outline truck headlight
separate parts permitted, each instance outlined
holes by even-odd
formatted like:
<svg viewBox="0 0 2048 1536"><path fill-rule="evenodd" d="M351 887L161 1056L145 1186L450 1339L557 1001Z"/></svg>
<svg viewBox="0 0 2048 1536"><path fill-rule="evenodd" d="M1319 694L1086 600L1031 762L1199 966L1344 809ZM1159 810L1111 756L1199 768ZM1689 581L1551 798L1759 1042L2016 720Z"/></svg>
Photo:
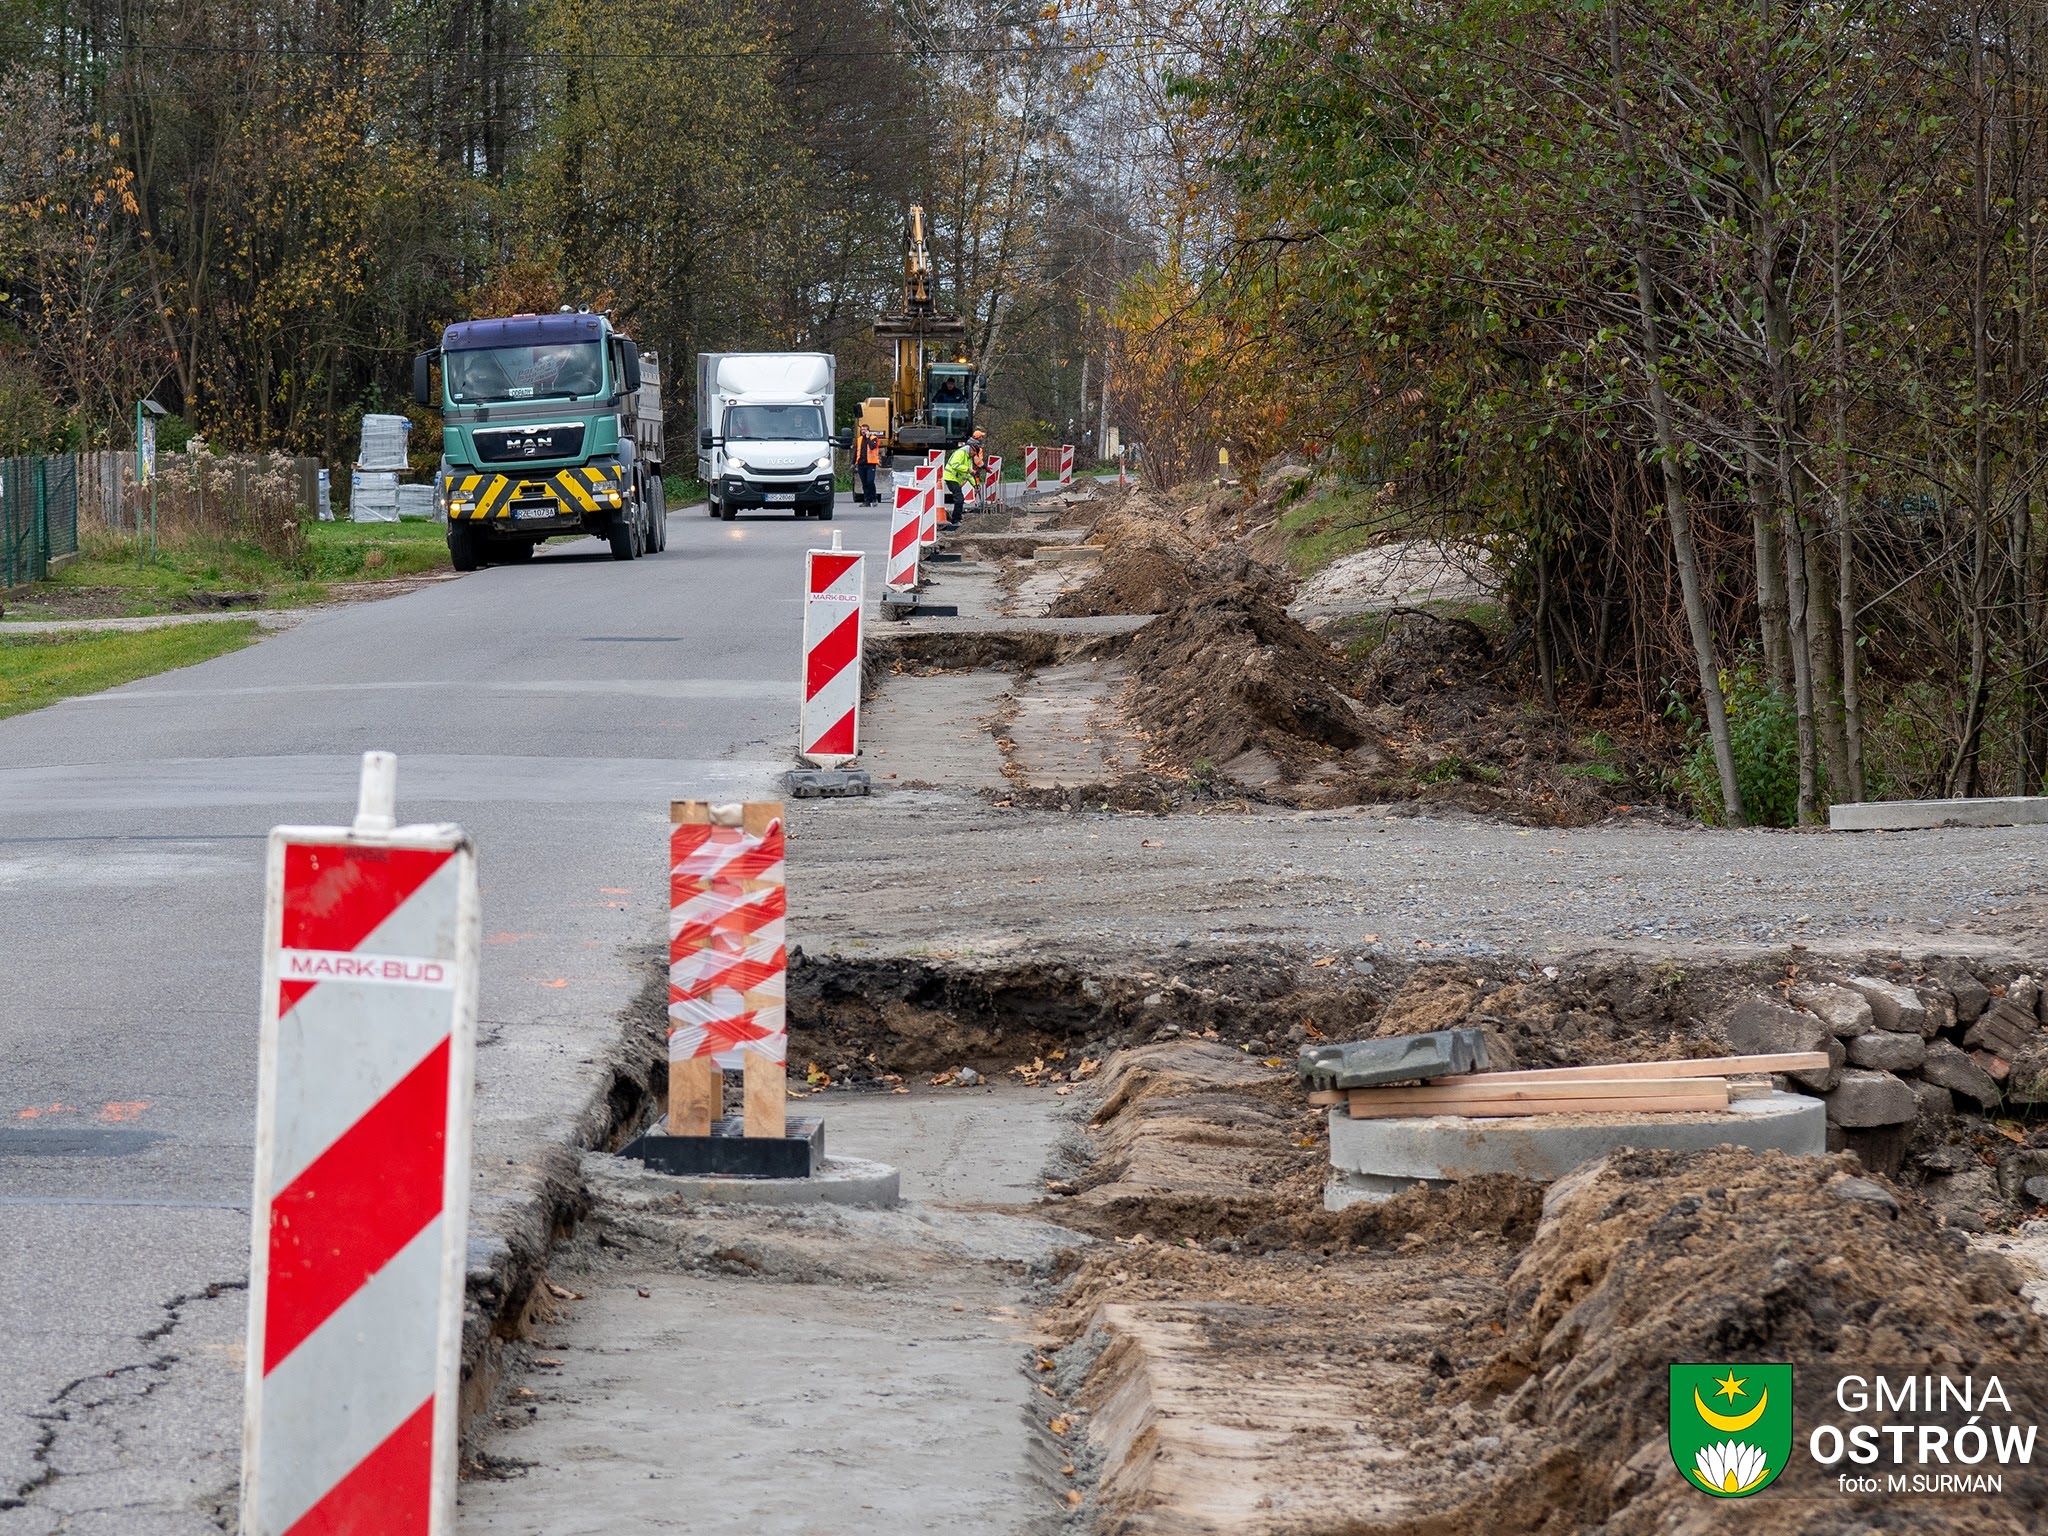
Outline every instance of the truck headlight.
<svg viewBox="0 0 2048 1536"><path fill-rule="evenodd" d="M743 457L729 452L727 458L729 469L744 470L749 467Z"/></svg>
<svg viewBox="0 0 2048 1536"><path fill-rule="evenodd" d="M830 469L833 465L833 456L829 452L816 459L814 467L820 469Z"/></svg>

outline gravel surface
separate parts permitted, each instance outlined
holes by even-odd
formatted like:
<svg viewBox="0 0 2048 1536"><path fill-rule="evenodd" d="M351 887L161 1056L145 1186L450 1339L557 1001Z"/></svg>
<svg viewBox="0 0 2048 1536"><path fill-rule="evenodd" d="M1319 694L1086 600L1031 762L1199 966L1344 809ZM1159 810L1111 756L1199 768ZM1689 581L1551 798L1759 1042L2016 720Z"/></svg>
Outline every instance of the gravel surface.
<svg viewBox="0 0 2048 1536"><path fill-rule="evenodd" d="M2001 953L2038 949L2047 828L1944 829L1880 834L1733 832L1648 821L1560 831L1381 811L1151 816L999 810L978 796L899 789L862 801L800 802L792 808L792 937L812 949L1017 954L1050 944L1165 947L1188 942L1274 941L1311 947L1364 946L1413 955L1572 954L1595 950L1743 954L1797 943L1846 953L1876 947L1918 952Z"/></svg>

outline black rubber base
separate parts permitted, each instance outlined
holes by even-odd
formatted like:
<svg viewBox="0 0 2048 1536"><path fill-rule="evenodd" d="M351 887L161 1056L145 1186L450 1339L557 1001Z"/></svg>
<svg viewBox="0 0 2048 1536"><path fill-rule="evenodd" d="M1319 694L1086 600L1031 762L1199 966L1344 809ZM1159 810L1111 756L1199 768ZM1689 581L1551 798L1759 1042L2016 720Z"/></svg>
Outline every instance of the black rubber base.
<svg viewBox="0 0 2048 1536"><path fill-rule="evenodd" d="M783 1139L744 1137L742 1117L730 1116L715 1122L711 1136L669 1136L647 1132L626 1145L620 1155L635 1159L654 1171L680 1176L715 1175L743 1178L810 1178L824 1159L824 1133L821 1119L798 1119L790 1121Z"/></svg>
<svg viewBox="0 0 2048 1536"><path fill-rule="evenodd" d="M868 795L871 790L871 778L866 770L857 768L842 769L796 768L785 772L783 781L786 793L793 798L836 797Z"/></svg>
<svg viewBox="0 0 2048 1536"><path fill-rule="evenodd" d="M921 558L924 563L957 563L963 560L963 556L959 553L937 552L923 555Z"/></svg>

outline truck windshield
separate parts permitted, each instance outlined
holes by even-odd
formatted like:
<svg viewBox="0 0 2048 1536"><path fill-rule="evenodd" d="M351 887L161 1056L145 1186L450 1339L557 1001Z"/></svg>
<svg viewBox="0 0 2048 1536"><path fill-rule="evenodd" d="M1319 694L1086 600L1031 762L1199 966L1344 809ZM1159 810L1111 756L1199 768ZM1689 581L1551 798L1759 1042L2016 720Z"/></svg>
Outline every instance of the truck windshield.
<svg viewBox="0 0 2048 1536"><path fill-rule="evenodd" d="M725 420L725 438L729 441L789 440L816 441L827 436L821 411L816 405L742 405L729 408Z"/></svg>
<svg viewBox="0 0 2048 1536"><path fill-rule="evenodd" d="M443 355L449 398L458 403L574 398L596 395L603 386L602 346L598 341L451 351Z"/></svg>

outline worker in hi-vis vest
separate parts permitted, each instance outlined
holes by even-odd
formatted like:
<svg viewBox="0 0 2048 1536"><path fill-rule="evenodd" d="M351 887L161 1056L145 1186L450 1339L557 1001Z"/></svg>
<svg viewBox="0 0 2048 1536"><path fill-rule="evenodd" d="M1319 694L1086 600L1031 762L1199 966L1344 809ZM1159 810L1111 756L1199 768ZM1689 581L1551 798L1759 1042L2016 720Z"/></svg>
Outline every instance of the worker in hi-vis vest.
<svg viewBox="0 0 2048 1536"><path fill-rule="evenodd" d="M859 480L859 499L864 505L875 505L879 500L876 478L881 456L881 435L864 423L859 431L855 457Z"/></svg>
<svg viewBox="0 0 2048 1536"><path fill-rule="evenodd" d="M968 441L959 445L947 459L943 475L951 503L950 525L957 526L964 518L966 490L978 474L977 459L986 434L977 428Z"/></svg>

